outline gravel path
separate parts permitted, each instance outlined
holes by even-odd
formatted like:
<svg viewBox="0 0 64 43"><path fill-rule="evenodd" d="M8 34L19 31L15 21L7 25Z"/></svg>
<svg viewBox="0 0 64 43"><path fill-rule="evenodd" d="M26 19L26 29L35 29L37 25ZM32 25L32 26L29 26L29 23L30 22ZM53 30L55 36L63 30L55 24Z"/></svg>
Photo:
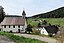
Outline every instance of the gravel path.
<svg viewBox="0 0 64 43"><path fill-rule="evenodd" d="M34 35L24 34L13 34L15 35L22 36L28 38L37 39L43 41L50 43L56 43L58 41L56 40L51 38L39 36L38 35Z"/></svg>
<svg viewBox="0 0 64 43"><path fill-rule="evenodd" d="M6 37L7 36L0 36L0 43L16 43L14 42Z"/></svg>

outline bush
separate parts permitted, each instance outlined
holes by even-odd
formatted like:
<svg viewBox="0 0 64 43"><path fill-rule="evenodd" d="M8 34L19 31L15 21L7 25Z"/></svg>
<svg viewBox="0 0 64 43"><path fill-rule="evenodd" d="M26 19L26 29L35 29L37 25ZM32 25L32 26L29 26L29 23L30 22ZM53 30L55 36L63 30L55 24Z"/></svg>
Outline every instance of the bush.
<svg viewBox="0 0 64 43"><path fill-rule="evenodd" d="M12 33L12 30L10 30L10 33Z"/></svg>
<svg viewBox="0 0 64 43"><path fill-rule="evenodd" d="M26 33L29 32L29 35L31 31L32 33L32 27L29 23L26 29Z"/></svg>
<svg viewBox="0 0 64 43"><path fill-rule="evenodd" d="M38 27L41 27L40 21L38 24Z"/></svg>
<svg viewBox="0 0 64 43"><path fill-rule="evenodd" d="M33 29L32 32L33 30L33 34L40 34L40 30Z"/></svg>
<svg viewBox="0 0 64 43"><path fill-rule="evenodd" d="M49 37L53 37L53 35L51 34L49 34Z"/></svg>

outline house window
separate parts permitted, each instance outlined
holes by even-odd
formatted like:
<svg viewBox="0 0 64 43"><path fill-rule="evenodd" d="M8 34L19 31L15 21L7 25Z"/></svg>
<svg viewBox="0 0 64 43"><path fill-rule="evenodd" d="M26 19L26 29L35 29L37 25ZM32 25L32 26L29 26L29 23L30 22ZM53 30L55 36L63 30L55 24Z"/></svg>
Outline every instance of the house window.
<svg viewBox="0 0 64 43"><path fill-rule="evenodd" d="M20 28L20 25L18 25L18 28Z"/></svg>
<svg viewBox="0 0 64 43"><path fill-rule="evenodd" d="M13 25L13 28L15 28L15 25Z"/></svg>
<svg viewBox="0 0 64 43"><path fill-rule="evenodd" d="M10 29L10 24L9 27Z"/></svg>
<svg viewBox="0 0 64 43"><path fill-rule="evenodd" d="M22 29L23 29L23 28L22 27Z"/></svg>
<svg viewBox="0 0 64 43"><path fill-rule="evenodd" d="M43 32L44 34L44 31Z"/></svg>
<svg viewBox="0 0 64 43"><path fill-rule="evenodd" d="M3 27L6 28L6 25Z"/></svg>

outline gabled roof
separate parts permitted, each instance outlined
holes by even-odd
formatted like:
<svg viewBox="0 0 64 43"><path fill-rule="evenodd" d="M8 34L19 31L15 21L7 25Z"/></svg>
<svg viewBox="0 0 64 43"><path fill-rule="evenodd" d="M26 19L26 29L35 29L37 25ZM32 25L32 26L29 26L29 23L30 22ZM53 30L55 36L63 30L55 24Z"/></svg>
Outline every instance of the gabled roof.
<svg viewBox="0 0 64 43"><path fill-rule="evenodd" d="M3 21L2 20L1 25L24 25L25 24L25 20L21 17L5 17Z"/></svg>
<svg viewBox="0 0 64 43"><path fill-rule="evenodd" d="M58 27L56 26L48 26L44 27L48 33L53 33L51 34L56 33L57 33L58 29Z"/></svg>

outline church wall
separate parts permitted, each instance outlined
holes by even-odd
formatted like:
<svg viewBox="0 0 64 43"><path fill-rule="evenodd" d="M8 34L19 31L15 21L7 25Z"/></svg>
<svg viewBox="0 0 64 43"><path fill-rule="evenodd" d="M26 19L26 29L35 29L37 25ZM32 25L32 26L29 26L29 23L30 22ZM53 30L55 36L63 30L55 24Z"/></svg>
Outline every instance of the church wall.
<svg viewBox="0 0 64 43"><path fill-rule="evenodd" d="M23 25L22 27L21 25L19 29L18 26L14 26L16 27L14 29L13 26L10 26L10 29L9 26L5 26L7 27L5 29L3 25L2 28L3 28L2 31L10 32L11 29L13 33L14 32L18 32L18 29L22 30L23 29Z"/></svg>

